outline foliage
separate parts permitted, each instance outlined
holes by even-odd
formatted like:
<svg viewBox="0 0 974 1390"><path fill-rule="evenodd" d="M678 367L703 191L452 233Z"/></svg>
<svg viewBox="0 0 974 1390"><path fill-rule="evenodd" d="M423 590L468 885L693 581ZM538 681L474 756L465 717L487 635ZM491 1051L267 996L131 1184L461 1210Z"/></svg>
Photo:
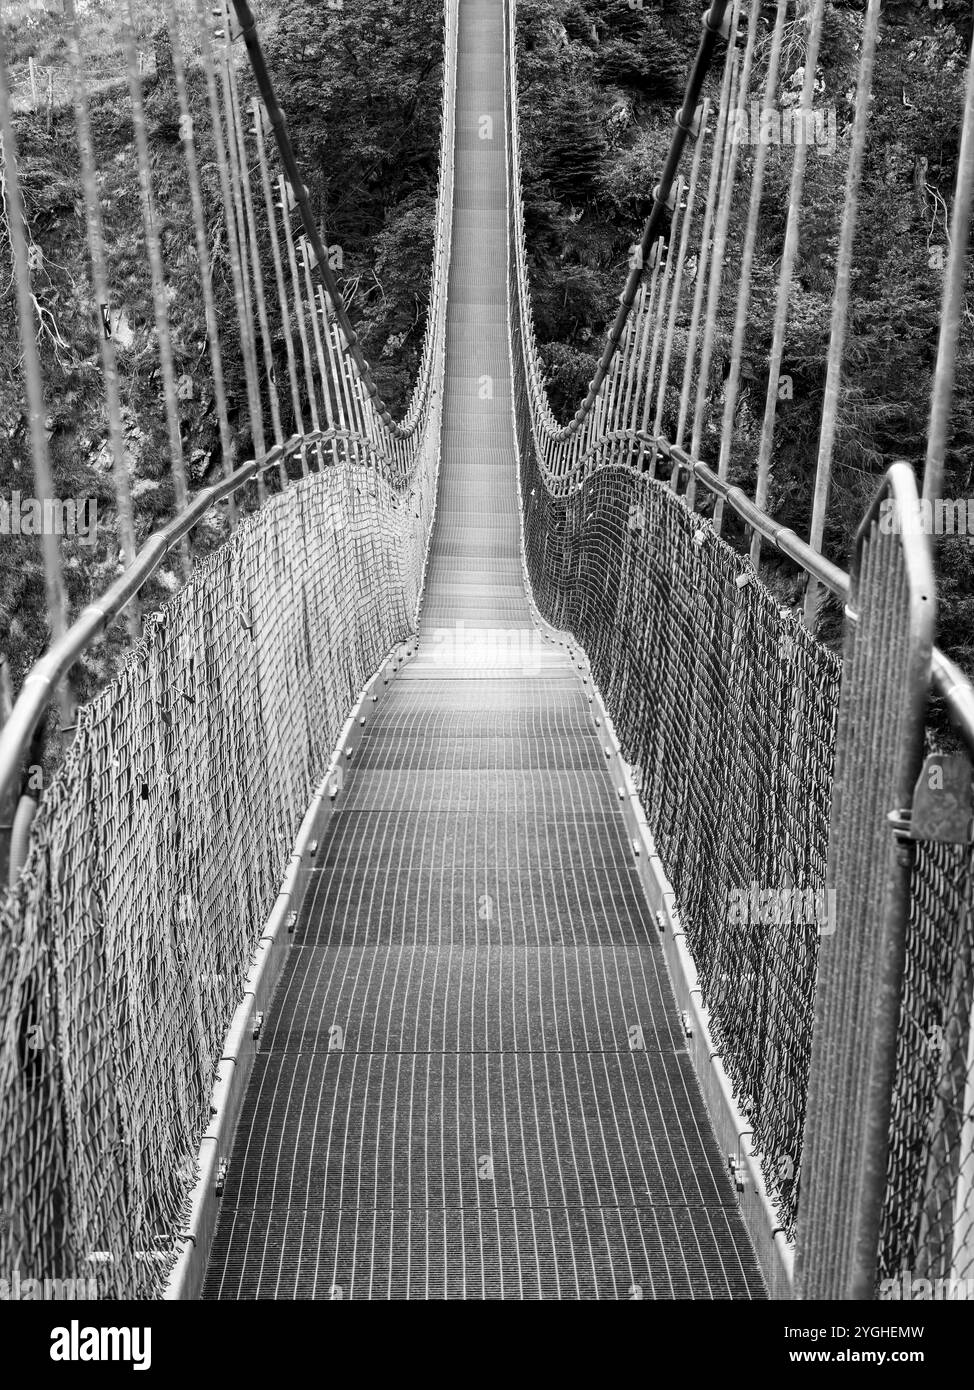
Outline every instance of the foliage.
<svg viewBox="0 0 974 1390"><path fill-rule="evenodd" d="M343 247L340 279L386 399L396 414L407 403L425 327L438 162L441 85L442 0L380 0L334 12L318 3L266 0L256 8L269 64L298 145L298 156L330 245ZM98 513L97 545L64 536L62 550L70 617L105 590L120 564L98 334L101 320L92 289L67 71L59 69L60 94L49 114L20 105L16 128L29 238L37 256L32 285L41 319L39 341L46 388L48 442L57 496L95 499ZM83 11L86 72L106 245L112 317L121 382L123 421L139 543L173 514L175 505L125 66L119 51L125 5L89 0ZM192 383L178 407L191 493L252 453L244 369L236 325L232 275L203 75L191 49L188 78L227 391L233 457L225 462L220 447L188 188L171 80L147 61L143 78L149 145L176 373ZM0 653L7 660L15 689L48 642L40 546L34 538L4 537L0 550ZM0 290L0 496L33 494L28 425L17 331L14 286L8 270ZM17 80L29 54L40 64L63 64L67 54L63 18L32 12L7 17L2 41ZM75 672L76 695L84 699L110 674L126 643L118 624ZM160 29L160 6L136 0L136 43L151 49ZM145 606L154 606L180 582L176 558L141 595ZM213 513L193 534L201 553L224 537L228 518ZM0 257L9 263L10 248L4 216L0 216ZM284 429L294 427L288 391L280 392ZM283 341L274 340L279 382L285 380ZM273 263L265 236L264 280L273 284ZM244 101L251 90L245 67L240 69ZM195 0L178 0L180 12L195 12Z"/></svg>
<svg viewBox="0 0 974 1390"><path fill-rule="evenodd" d="M382 393L396 414L404 408L418 364L425 328L425 308L433 241L432 213L438 176L442 78L442 0L375 0L334 10L324 8L319 0L289 0L286 24L281 24L265 47L271 72L282 74L289 128L320 225L326 228L329 244L341 245L344 281ZM382 348L387 335L396 338L396 352L386 354Z"/></svg>
<svg viewBox="0 0 974 1390"><path fill-rule="evenodd" d="M630 7L627 0L521 0L518 10L525 197L535 318L553 406L562 419L571 414L584 390L626 270L626 249L638 232L670 141L672 118L696 46L698 11L679 2ZM952 194L957 167L963 77L971 42L971 10L955 0L934 11L919 0L893 0L884 8L860 205L825 550L844 565L860 518L891 460L904 457L922 475ZM768 505L775 517L803 536L809 533L834 279L863 15L858 0L839 0L827 7L815 105L836 111L836 148L809 151L796 267L791 291L775 432ZM731 457L731 480L753 491L792 165L791 149L770 147ZM973 673L974 565L967 540L947 537L934 541L941 576L940 643ZM702 451L710 461L717 455L748 198L738 197L732 214ZM945 496L966 497L974 479L974 316L966 309L960 346ZM776 104L786 111L800 89L805 53L807 5L788 18ZM801 602L801 584L787 560L765 553L765 575L786 603ZM670 382L682 379L690 293L685 295L674 346ZM773 12L762 19L752 91L763 91ZM737 180L749 187L754 148L742 146ZM668 387L663 421L675 430L678 390ZM829 604L824 631L836 638L842 629L839 613ZM731 518L724 532L735 543L749 542ZM568 157L566 128L581 131L577 147ZM601 172L590 168L600 146Z"/></svg>

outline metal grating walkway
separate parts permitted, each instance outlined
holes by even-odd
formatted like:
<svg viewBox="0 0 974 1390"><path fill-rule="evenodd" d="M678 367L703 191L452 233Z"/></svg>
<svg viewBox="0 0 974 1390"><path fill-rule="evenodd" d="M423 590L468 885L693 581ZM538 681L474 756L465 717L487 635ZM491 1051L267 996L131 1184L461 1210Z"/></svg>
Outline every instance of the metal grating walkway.
<svg viewBox="0 0 974 1390"><path fill-rule="evenodd" d="M567 657L536 636L522 585L507 338L503 18L499 0L461 0L455 204L442 472L419 655L398 676L363 744L342 812L331 823L268 1020L238 1128L204 1292L206 1298L633 1298L748 1298L765 1292L694 1077L659 948L629 856L624 826L580 684ZM646 1050L630 1051L628 1028L642 1026ZM478 139L478 121L490 113L496 139ZM335 1024L342 1029L342 1050L328 1050Z"/></svg>

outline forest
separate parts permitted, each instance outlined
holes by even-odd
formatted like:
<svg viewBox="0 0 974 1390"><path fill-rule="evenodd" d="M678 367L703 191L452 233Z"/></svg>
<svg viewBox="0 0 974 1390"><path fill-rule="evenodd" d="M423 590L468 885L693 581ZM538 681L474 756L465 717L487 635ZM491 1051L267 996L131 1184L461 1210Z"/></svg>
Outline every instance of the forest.
<svg viewBox="0 0 974 1390"><path fill-rule="evenodd" d="M523 180L535 322L554 410L566 419L587 387L662 163L698 36L702 6L689 0L518 0L517 13ZM264 0L255 9L313 203L329 244L340 248L340 283L381 390L395 414L405 407L422 346L437 175L441 86L441 0L350 0L335 9L310 0ZM971 8L954 0L891 0L884 8L859 221L826 553L844 566L858 521L887 465L900 457L922 471L952 193L957 165L962 81L971 39ZM47 391L47 430L59 496L98 499L98 543L65 538L63 559L72 614L105 588L124 561L112 519L113 500L79 175L71 154L73 128L63 18L41 7L6 6L1 37L12 86ZM865 4L835 0L827 8L815 98L832 115L835 147L811 151L783 367L789 385L779 408L769 498L773 517L807 536L854 76ZM94 0L85 7L91 114L99 170L117 340L123 344L124 414L139 543L174 510L167 453L124 68L119 66L119 6ZM191 384L178 404L192 491L215 477L223 465L200 304L192 292L193 248L170 85L154 59L160 39L159 8L140 2L135 7L156 196L166 212L162 232L178 371ZM768 162L731 468L732 481L752 490L792 155L773 146ZM13 690L48 642L37 542L10 537L0 549L0 652ZM30 460L9 276L0 296L0 494L27 489ZM939 643L974 675L974 585L970 538L958 535L935 538L941 593ZM973 317L966 309L944 495L965 499L974 473ZM715 456L746 202L732 214L702 454ZM787 110L802 82L808 5L790 6L777 100ZM231 319L232 293L216 183L204 179L218 308ZM229 336L224 346L236 462L250 456L242 364ZM118 627L76 673L81 698L109 676L126 643ZM764 576L783 604L801 603L800 576L778 555L764 553ZM753 88L761 82L775 6L763 11ZM156 604L180 582L175 568L161 570L145 599ZM216 516L196 536L201 553L226 536L226 516ZM825 641L839 641L840 614L827 604L821 631ZM673 379L681 377L686 337L677 334ZM190 66L190 99L203 105L202 80ZM675 427L676 390L667 396L664 429ZM30 58L41 75L39 97L28 88ZM732 524L725 532L735 545L747 539Z"/></svg>
<svg viewBox="0 0 974 1390"><path fill-rule="evenodd" d="M524 178L536 330L543 343L551 400L565 419L586 390L628 265L628 254L663 158L698 35L700 7L682 0L632 7L627 0L520 0L520 100L529 159ZM950 0L933 10L925 0L891 0L883 11L854 259L848 333L825 554L846 567L856 526L892 460L906 459L922 477L952 193L957 171L963 78L971 41L971 10ZM785 348L768 506L775 519L808 537L836 253L864 4L836 2L826 6L815 105L835 113L836 147L810 152ZM730 478L752 496L792 151L772 144L767 165ZM940 644L969 670L974 670L974 553L966 534L934 538L940 589ZM968 497L974 478L974 314L966 309L944 496ZM712 410L701 453L713 462L719 441L721 387L728 370L746 199L737 199L732 211L710 386ZM786 111L802 85L808 6L789 9L777 104ZM765 550L764 576L784 603L798 603L802 584L792 566ZM767 6L752 91L762 91L774 6ZM830 642L840 641L841 613L829 603L820 632ZM674 437L677 392L669 391L663 431ZM679 340L674 355L673 380L683 377Z"/></svg>

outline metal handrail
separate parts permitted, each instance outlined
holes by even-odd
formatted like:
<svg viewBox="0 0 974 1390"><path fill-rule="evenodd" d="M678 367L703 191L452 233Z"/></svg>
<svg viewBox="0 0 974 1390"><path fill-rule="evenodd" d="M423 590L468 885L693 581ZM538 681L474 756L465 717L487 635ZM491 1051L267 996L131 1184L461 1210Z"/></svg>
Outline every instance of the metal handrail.
<svg viewBox="0 0 974 1390"><path fill-rule="evenodd" d="M789 528L779 523L755 505L742 489L724 482L703 460L692 458L684 449L671 445L666 436L652 436L637 432L627 437L635 442L656 443L662 453L669 456L675 467L696 477L710 493L720 498L755 532L798 565L801 570L837 596L846 604L849 600L851 581L849 573L816 551ZM934 646L932 657L931 684L937 695L944 700L950 722L964 744L970 757L974 760L974 685L955 662ZM631 472L631 465L612 460L601 467L617 467ZM615 442L608 437L592 446L595 451L601 443ZM698 516L701 527L706 524L706 518Z"/></svg>
<svg viewBox="0 0 974 1390"><path fill-rule="evenodd" d="M86 606L72 625L31 668L0 735L0 801L9 792L20 770L21 762L59 683L66 677L82 655L120 613L209 511L271 468L311 445L352 438L375 455L377 461L387 462L373 443L350 431L323 430L295 436L270 450L261 460L250 460L228 476L203 489L181 513L149 536L130 565L97 601Z"/></svg>
<svg viewBox="0 0 974 1390"><path fill-rule="evenodd" d="M849 574L828 560L789 529L778 524L756 506L741 489L726 484L701 460L690 460L684 451L673 448L671 452L679 466L689 468L708 490L721 497L743 521L796 563L804 571L847 603L851 592L851 579ZM931 682L938 696L943 699L952 725L964 744L970 757L974 760L974 686L958 665L935 646L932 655Z"/></svg>

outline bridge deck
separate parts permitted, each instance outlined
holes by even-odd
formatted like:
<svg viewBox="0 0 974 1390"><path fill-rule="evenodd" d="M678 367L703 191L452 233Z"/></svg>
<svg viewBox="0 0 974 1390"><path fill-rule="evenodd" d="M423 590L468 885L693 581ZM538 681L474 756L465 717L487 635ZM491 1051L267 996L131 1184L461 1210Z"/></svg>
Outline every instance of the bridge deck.
<svg viewBox="0 0 974 1390"><path fill-rule="evenodd" d="M580 682L566 654L536 636L522 587L505 301L506 239L502 15L498 0L462 0L460 25L457 162L442 473L420 652L395 682L365 740L341 813L332 821L270 1014L239 1124L204 1295L211 1298L319 1297L628 1298L636 1285L646 1297L763 1297L761 1279L696 1085L660 950L628 852L625 829ZM628 1029L642 1027L646 1050L630 1051ZM343 1049L328 1051L330 1027L343 1028ZM492 116L494 140L479 138L478 121Z"/></svg>

